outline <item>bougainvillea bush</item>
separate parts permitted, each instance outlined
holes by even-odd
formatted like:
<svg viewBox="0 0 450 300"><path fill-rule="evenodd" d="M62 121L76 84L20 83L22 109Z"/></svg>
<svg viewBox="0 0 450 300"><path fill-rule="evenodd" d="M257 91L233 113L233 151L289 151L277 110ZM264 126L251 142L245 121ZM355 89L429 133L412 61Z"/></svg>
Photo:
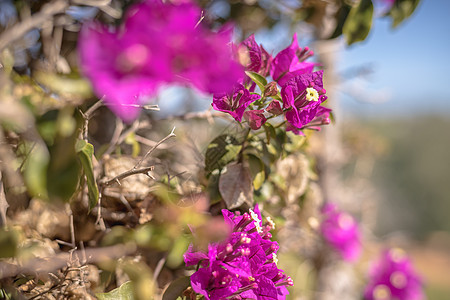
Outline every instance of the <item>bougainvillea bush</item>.
<svg viewBox="0 0 450 300"><path fill-rule="evenodd" d="M270 7L264 4L217 1L75 1L56 0L48 2L5 1L0 4L0 126L0 298L12 299L314 299L335 296L323 279L329 267L341 262L356 270L364 247L364 237L357 218L342 210L321 191L321 148L327 141L322 129L333 124L333 99L327 92L327 69L309 47L300 44L297 34L277 51L269 51L274 45L261 45L257 41L251 8L264 13L269 23L261 22L260 27L271 26L288 16L285 5ZM398 249L385 252L366 277L356 274L347 283L356 293L345 299L423 299L422 282L416 274L409 259ZM368 24L356 16L373 12L371 0L352 4L338 3L347 13L337 26L335 37L344 34L349 44L365 38ZM184 101L165 110L161 109L174 92ZM397 15L403 8L395 3L390 7L395 23L404 19ZM314 4L306 2L293 10L294 15ZM229 10L220 11L218 2L227 3Z"/></svg>

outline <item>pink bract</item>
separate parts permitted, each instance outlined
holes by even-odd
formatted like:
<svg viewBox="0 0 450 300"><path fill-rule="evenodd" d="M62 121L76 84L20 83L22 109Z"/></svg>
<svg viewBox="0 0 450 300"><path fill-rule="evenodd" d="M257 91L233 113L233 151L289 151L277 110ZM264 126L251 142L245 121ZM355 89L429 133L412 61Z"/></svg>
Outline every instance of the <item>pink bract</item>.
<svg viewBox="0 0 450 300"><path fill-rule="evenodd" d="M361 246L359 228L357 223L353 217L346 213L339 211L335 205L331 203L326 203L322 209L323 220L321 224L321 231L324 238L342 257L344 259L348 261L353 261L357 260L361 252Z"/></svg>
<svg viewBox="0 0 450 300"><path fill-rule="evenodd" d="M365 289L364 296L366 300L388 299L409 300L421 300L425 299L422 282L414 269L411 261L403 249L394 248L393 249L385 250L377 261L373 262L369 274L369 281Z"/></svg>
<svg viewBox="0 0 450 300"><path fill-rule="evenodd" d="M127 12L123 24L117 28L112 29L93 23L84 25L79 39L80 61L83 73L89 78L98 97L104 97L104 101L119 117L128 122L137 118L142 101L142 96L153 96L162 85L172 83L182 83L207 93L229 92L235 82L244 77L243 68L233 58L230 43L232 29L228 28L217 33L211 31L200 23L201 9L189 1L178 4L164 3L160 0L147 0L131 6Z"/></svg>

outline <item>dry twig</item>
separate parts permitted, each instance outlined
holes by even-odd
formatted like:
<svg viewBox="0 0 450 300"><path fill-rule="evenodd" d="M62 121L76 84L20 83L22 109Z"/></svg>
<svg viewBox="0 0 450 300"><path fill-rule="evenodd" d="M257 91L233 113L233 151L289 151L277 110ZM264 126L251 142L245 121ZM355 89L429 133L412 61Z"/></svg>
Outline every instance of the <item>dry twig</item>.
<svg viewBox="0 0 450 300"><path fill-rule="evenodd" d="M83 113L80 109L80 112L84 119L84 124L82 134L82 138L87 141L88 137L88 129L89 121L92 116L93 113L99 108L104 105L103 100L103 98L102 98L93 105L85 112Z"/></svg>
<svg viewBox="0 0 450 300"><path fill-rule="evenodd" d="M11 43L23 37L26 33L35 28L39 28L46 22L54 16L54 15L62 13L69 7L69 2L62 0L58 0L45 4L39 12L31 16L30 18L23 20L4 32L0 37L0 51L6 47Z"/></svg>
<svg viewBox="0 0 450 300"><path fill-rule="evenodd" d="M50 273L67 266L67 263L70 259L71 253L60 253L51 257L43 258L36 258L32 259L20 266L18 265L2 261L0 264L0 279L17 276L19 274L28 274L32 275L41 274L47 275ZM133 245L117 245L113 246L100 248L93 248L73 251L72 255L78 255L80 254L85 255L87 264L89 264L122 257L126 255L130 255L136 251L136 247Z"/></svg>
<svg viewBox="0 0 450 300"><path fill-rule="evenodd" d="M120 184L120 180L121 180L127 177L137 174L144 174L152 178L154 178L148 173L154 169L154 165L149 167L138 169L132 169L124 172L118 175L111 179L104 182L100 182L101 185L104 186L108 186L114 183L116 183Z"/></svg>
<svg viewBox="0 0 450 300"><path fill-rule="evenodd" d="M169 135L168 135L158 142L157 142L155 146L150 149L142 158L143 159L139 160L133 168L133 170L138 168L147 157L161 144L172 137L174 137L176 136L174 132L175 128L176 127L174 127Z"/></svg>

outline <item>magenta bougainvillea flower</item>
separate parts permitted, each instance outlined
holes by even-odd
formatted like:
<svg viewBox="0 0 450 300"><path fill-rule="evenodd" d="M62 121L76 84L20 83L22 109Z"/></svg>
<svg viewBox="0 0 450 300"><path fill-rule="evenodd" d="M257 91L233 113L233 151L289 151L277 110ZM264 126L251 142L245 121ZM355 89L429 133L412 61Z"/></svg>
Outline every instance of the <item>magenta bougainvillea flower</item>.
<svg viewBox="0 0 450 300"><path fill-rule="evenodd" d="M369 271L369 281L365 289L364 296L366 300L389 300L393 299L400 300L420 300L425 299L421 280L414 269L411 261L403 250L398 248L394 248L389 250L385 250L377 261L373 262Z"/></svg>
<svg viewBox="0 0 450 300"><path fill-rule="evenodd" d="M243 55L246 63L245 68L249 71L258 72L261 68L262 55L260 46L256 43L253 33L239 45L239 55Z"/></svg>
<svg viewBox="0 0 450 300"><path fill-rule="evenodd" d="M305 60L310 57L313 56L313 52L307 47L303 48L303 49L299 47L296 34L294 34L293 39L291 45L279 52L275 57L272 62L271 66L270 73L273 79L282 87L286 84L289 80L297 75L304 74L312 72L316 64L311 62L306 62Z"/></svg>
<svg viewBox="0 0 450 300"><path fill-rule="evenodd" d="M232 53L230 43L232 32L232 27L226 27L217 33L214 33L203 29L201 35L197 34L184 43L182 48L173 49L174 54L172 61L175 65L176 80L179 82L194 86L199 90L210 94L228 92L232 89L233 85L244 77L243 67L236 61L232 60Z"/></svg>
<svg viewBox="0 0 450 300"><path fill-rule="evenodd" d="M319 105L327 99L325 94L326 92L323 88L323 80L322 82L323 71L318 71L316 72L298 75L290 79L283 87L281 91L281 95L283 103L283 108L288 110L285 113L286 120L289 122L287 129L297 134L302 134L300 129L307 128L309 123L321 116L329 116L329 110Z"/></svg>
<svg viewBox="0 0 450 300"><path fill-rule="evenodd" d="M232 93L226 93L214 94L213 99L212 107L216 110L228 113L233 117L236 121L241 122L245 109L252 103L260 98L260 96L256 94L252 94L242 85L236 83Z"/></svg>
<svg viewBox="0 0 450 300"><path fill-rule="evenodd" d="M150 49L139 41L138 36L125 36L119 37L119 33L96 24L91 24L84 26L80 34L79 45L80 62L84 74L91 80L95 93L100 97L105 97L105 101L113 112L126 121L131 121L137 117L139 110L139 97L144 94L152 94L163 81L171 77L167 56L162 52L157 63L150 63Z"/></svg>
<svg viewBox="0 0 450 300"><path fill-rule="evenodd" d="M231 30L227 28L217 33L212 32L199 23L201 16L201 9L189 1L176 4L169 2L164 3L160 0L146 0L130 7L125 17L124 22L119 28L111 29L95 24L87 24L83 27L79 41L80 59L82 71L92 82L94 90L99 97L105 97L105 101L118 116L127 121L135 119L142 100L141 96L154 95L161 85L175 82L189 85L207 93L216 93L229 91L235 83L244 76L243 67L234 60L230 46Z"/></svg>
<svg viewBox="0 0 450 300"><path fill-rule="evenodd" d="M339 211L335 205L331 203L326 203L322 209L323 220L320 228L323 236L327 243L328 243L341 255L344 260L351 261L355 261L360 256L361 248L360 235L358 225L354 218L347 213Z"/></svg>
<svg viewBox="0 0 450 300"><path fill-rule="evenodd" d="M269 231L274 227L274 223L269 219L263 224L259 209L256 205L254 210L250 209L248 213L241 214L231 212L227 210L222 210L225 221L233 229L227 240L221 243L209 245L207 253L193 250L192 245L184 255L186 266L198 265L198 269L191 277L191 286L195 292L201 294L208 300L231 299L251 299L264 300L275 299L279 300L284 299L288 293L286 286L293 285L292 279L284 274L277 266L277 252L279 247L277 243L270 240L272 236Z"/></svg>
<svg viewBox="0 0 450 300"><path fill-rule="evenodd" d="M258 73L265 77L269 74L271 64L273 59L271 55L260 45L256 43L253 33L238 46L238 54L244 56L246 70Z"/></svg>

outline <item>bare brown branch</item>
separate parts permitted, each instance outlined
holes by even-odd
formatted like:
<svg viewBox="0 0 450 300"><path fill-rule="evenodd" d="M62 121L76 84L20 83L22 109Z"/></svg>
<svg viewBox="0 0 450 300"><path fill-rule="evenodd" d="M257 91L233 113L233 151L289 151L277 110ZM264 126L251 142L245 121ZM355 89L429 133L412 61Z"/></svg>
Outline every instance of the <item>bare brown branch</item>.
<svg viewBox="0 0 450 300"><path fill-rule="evenodd" d="M139 160L133 168L133 170L139 167L142 163L160 144L164 143L164 142L172 137L174 137L176 136L174 132L175 128L176 127L174 127L169 135L168 135L158 142L157 142L155 146L150 149L142 158L143 159Z"/></svg>
<svg viewBox="0 0 450 300"><path fill-rule="evenodd" d="M118 175L111 179L104 182L100 182L100 184L104 186L108 186L114 183L120 183L120 179L121 180L127 177L138 174L144 174L148 176L148 172L152 171L154 168L154 166L149 166L151 167L147 167L139 169L132 169L122 173Z"/></svg>
<svg viewBox="0 0 450 300"><path fill-rule="evenodd" d="M59 253L52 257L40 258L36 258L32 259L21 266L15 264L4 262L0 262L0 279L17 276L19 274L28 274L32 275L41 274L48 274L62 268L67 266L68 261L70 261L71 253ZM95 263L111 259L114 259L134 253L137 248L133 245L116 245L108 247L86 249L74 251L71 255L85 255L87 264Z"/></svg>
<svg viewBox="0 0 450 300"><path fill-rule="evenodd" d="M29 31L35 28L39 28L46 22L54 16L54 15L62 13L69 7L69 2L61 0L56 0L46 4L45 4L39 12L31 16L31 18L25 19L13 26L2 34L0 36L0 51L6 47L11 43L19 39L25 35Z"/></svg>

